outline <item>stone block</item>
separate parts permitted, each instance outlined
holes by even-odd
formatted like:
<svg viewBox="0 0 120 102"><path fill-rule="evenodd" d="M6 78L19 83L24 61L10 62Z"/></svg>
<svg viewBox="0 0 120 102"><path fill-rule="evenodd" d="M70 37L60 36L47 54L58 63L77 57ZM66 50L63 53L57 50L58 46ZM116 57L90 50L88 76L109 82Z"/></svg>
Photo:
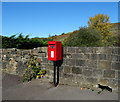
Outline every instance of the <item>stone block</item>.
<svg viewBox="0 0 120 102"><path fill-rule="evenodd" d="M111 60L114 61L120 61L120 56L116 55L111 55Z"/></svg>
<svg viewBox="0 0 120 102"><path fill-rule="evenodd" d="M48 64L44 66L46 69L50 70L54 70L54 66L52 65L48 65Z"/></svg>
<svg viewBox="0 0 120 102"><path fill-rule="evenodd" d="M35 50L39 53L41 53L45 52L43 53L47 52L47 47L39 47L32 49Z"/></svg>
<svg viewBox="0 0 120 102"><path fill-rule="evenodd" d="M16 74L17 70L17 66L16 68L17 63L14 63L14 65L10 64L9 64L7 69L6 70L7 73L12 74Z"/></svg>
<svg viewBox="0 0 120 102"><path fill-rule="evenodd" d="M64 58L68 58L68 59L72 58L72 54L64 54L63 56Z"/></svg>
<svg viewBox="0 0 120 102"><path fill-rule="evenodd" d="M22 51L18 49L17 50L17 55L22 55ZM31 49L30 52L31 54Z"/></svg>
<svg viewBox="0 0 120 102"><path fill-rule="evenodd" d="M9 59L11 56L7 54L8 55L3 54L5 55L2 55L2 60L7 61L9 61Z"/></svg>
<svg viewBox="0 0 120 102"><path fill-rule="evenodd" d="M72 58L75 59L86 60L90 59L90 54L84 54L79 53L75 54L72 54Z"/></svg>
<svg viewBox="0 0 120 102"><path fill-rule="evenodd" d="M101 60L107 60L107 55L105 54L98 54L98 59Z"/></svg>
<svg viewBox="0 0 120 102"><path fill-rule="evenodd" d="M31 50L21 50L23 56L26 55L27 55L31 54ZM36 50L33 50L33 53L36 53Z"/></svg>
<svg viewBox="0 0 120 102"><path fill-rule="evenodd" d="M115 78L115 70L104 70L103 77L108 78Z"/></svg>
<svg viewBox="0 0 120 102"><path fill-rule="evenodd" d="M111 52L112 52L110 47L98 47L96 51L97 54L111 54Z"/></svg>
<svg viewBox="0 0 120 102"><path fill-rule="evenodd" d="M0 62L2 62L2 56L0 56Z"/></svg>
<svg viewBox="0 0 120 102"><path fill-rule="evenodd" d="M21 56L16 56L14 57L15 61L17 61L18 62L22 60Z"/></svg>
<svg viewBox="0 0 120 102"><path fill-rule="evenodd" d="M98 55L96 54L91 54L91 60L98 60Z"/></svg>
<svg viewBox="0 0 120 102"><path fill-rule="evenodd" d="M99 78L103 76L103 73L101 69L93 69L93 76L95 77L99 77Z"/></svg>
<svg viewBox="0 0 120 102"><path fill-rule="evenodd" d="M67 53L76 53L76 47L68 47L67 49Z"/></svg>
<svg viewBox="0 0 120 102"><path fill-rule="evenodd" d="M76 60L76 66L85 66L86 65L85 60Z"/></svg>
<svg viewBox="0 0 120 102"><path fill-rule="evenodd" d="M98 62L94 60L87 60L86 62L86 66L90 68L96 68L94 69L98 68L97 64L98 66Z"/></svg>
<svg viewBox="0 0 120 102"><path fill-rule="evenodd" d="M72 58L75 59L82 59L82 54L71 54Z"/></svg>
<svg viewBox="0 0 120 102"><path fill-rule="evenodd" d="M120 48L118 47L114 48L116 47L112 48L112 54L120 55Z"/></svg>
<svg viewBox="0 0 120 102"><path fill-rule="evenodd" d="M107 60L110 61L112 60L112 55L111 54L107 54Z"/></svg>
<svg viewBox="0 0 120 102"><path fill-rule="evenodd" d="M47 64L48 63L48 59L46 58L42 58L42 63L46 63Z"/></svg>
<svg viewBox="0 0 120 102"><path fill-rule="evenodd" d="M79 67L72 67L72 73L75 74L82 74L82 69Z"/></svg>
<svg viewBox="0 0 120 102"><path fill-rule="evenodd" d="M63 76L63 78L66 78L68 82L69 81L73 81L75 79L73 75L72 74L68 74L64 73Z"/></svg>
<svg viewBox="0 0 120 102"><path fill-rule="evenodd" d="M112 69L119 70L120 70L120 63L118 62L112 62Z"/></svg>
<svg viewBox="0 0 120 102"><path fill-rule="evenodd" d="M7 54L11 54L11 50L6 49L8 50L6 51L5 52ZM3 53L4 53L4 52L3 52Z"/></svg>
<svg viewBox="0 0 120 102"><path fill-rule="evenodd" d="M98 64L98 68L103 69L111 69L112 66L110 61L99 61Z"/></svg>
<svg viewBox="0 0 120 102"><path fill-rule="evenodd" d="M86 51L85 49L85 53L90 53L88 54L94 53L94 48L92 47L85 47Z"/></svg>
<svg viewBox="0 0 120 102"><path fill-rule="evenodd" d="M59 68L59 72L62 73L64 73L64 67L66 66L60 66Z"/></svg>
<svg viewBox="0 0 120 102"><path fill-rule="evenodd" d="M30 55L29 54L24 56L26 59L30 59ZM19 57L18 55L17 57Z"/></svg>
<svg viewBox="0 0 120 102"><path fill-rule="evenodd" d="M7 54L7 50L6 49L2 49L2 55Z"/></svg>
<svg viewBox="0 0 120 102"><path fill-rule="evenodd" d="M98 83L98 84L105 85L109 85L109 79L101 78Z"/></svg>
<svg viewBox="0 0 120 102"><path fill-rule="evenodd" d="M87 60L91 60L91 54L84 54L84 58Z"/></svg>
<svg viewBox="0 0 120 102"><path fill-rule="evenodd" d="M91 84L97 84L98 82L97 78L88 78L85 80Z"/></svg>
<svg viewBox="0 0 120 102"><path fill-rule="evenodd" d="M118 80L114 79L110 79L109 84L108 82L108 86L109 86L115 89L116 88L118 87Z"/></svg>
<svg viewBox="0 0 120 102"><path fill-rule="evenodd" d="M71 73L72 72L72 68L69 66L63 66L64 72L65 73Z"/></svg>
<svg viewBox="0 0 120 102"><path fill-rule="evenodd" d="M92 53L95 54L97 53L98 49L98 47L92 47Z"/></svg>
<svg viewBox="0 0 120 102"><path fill-rule="evenodd" d="M66 60L67 59L63 58L63 62L62 65L66 65Z"/></svg>
<svg viewBox="0 0 120 102"><path fill-rule="evenodd" d="M17 52L18 51L14 50L10 53L13 54L17 54Z"/></svg>
<svg viewBox="0 0 120 102"><path fill-rule="evenodd" d="M46 53L42 52L44 53L39 53L38 51L38 57L46 57Z"/></svg>
<svg viewBox="0 0 120 102"><path fill-rule="evenodd" d="M77 47L76 49L76 53L80 53L89 54L93 53L94 48L92 47Z"/></svg>
<svg viewBox="0 0 120 102"><path fill-rule="evenodd" d="M41 51L44 52L48 53L47 52L47 49L49 48L45 47L41 47Z"/></svg>
<svg viewBox="0 0 120 102"><path fill-rule="evenodd" d="M25 64L23 63L25 62L19 61L17 65L17 71L20 71L25 69L26 67L27 69L27 65Z"/></svg>
<svg viewBox="0 0 120 102"><path fill-rule="evenodd" d="M41 63L41 60L43 60L39 57L37 57L35 61L39 63Z"/></svg>
<svg viewBox="0 0 120 102"><path fill-rule="evenodd" d="M6 61L2 61L2 69L5 69L7 64L9 63Z"/></svg>
<svg viewBox="0 0 120 102"><path fill-rule="evenodd" d="M118 90L120 93L120 80L118 80ZM120 95L119 94L119 96L120 96Z"/></svg>
<svg viewBox="0 0 120 102"><path fill-rule="evenodd" d="M2 62L0 62L0 69L2 69Z"/></svg>
<svg viewBox="0 0 120 102"><path fill-rule="evenodd" d="M85 78L82 76L78 76L78 74L75 78L75 81L80 84L84 82Z"/></svg>
<svg viewBox="0 0 120 102"><path fill-rule="evenodd" d="M116 76L118 75L117 79L120 79L120 72L119 70Z"/></svg>
<svg viewBox="0 0 120 102"><path fill-rule="evenodd" d="M34 55L39 55L38 50L34 49L32 51L33 56Z"/></svg>
<svg viewBox="0 0 120 102"><path fill-rule="evenodd" d="M66 65L73 66L75 66L75 60L73 59L66 59Z"/></svg>
<svg viewBox="0 0 120 102"><path fill-rule="evenodd" d="M86 69L88 68L82 70L84 71L81 73L85 76L89 76L88 77L92 76L92 69Z"/></svg>
<svg viewBox="0 0 120 102"><path fill-rule="evenodd" d="M59 77L62 77L62 79L64 74L62 73L64 73L63 69L59 71Z"/></svg>
<svg viewBox="0 0 120 102"><path fill-rule="evenodd" d="M85 53L86 52L86 48L84 47L77 47L76 49L76 53Z"/></svg>
<svg viewBox="0 0 120 102"><path fill-rule="evenodd" d="M115 71L115 78L118 79L120 78L119 75L120 75L120 71L116 70Z"/></svg>
<svg viewBox="0 0 120 102"><path fill-rule="evenodd" d="M63 47L63 54L66 54L67 52L67 47Z"/></svg>
<svg viewBox="0 0 120 102"><path fill-rule="evenodd" d="M21 60L24 64L25 63L29 60L23 57Z"/></svg>

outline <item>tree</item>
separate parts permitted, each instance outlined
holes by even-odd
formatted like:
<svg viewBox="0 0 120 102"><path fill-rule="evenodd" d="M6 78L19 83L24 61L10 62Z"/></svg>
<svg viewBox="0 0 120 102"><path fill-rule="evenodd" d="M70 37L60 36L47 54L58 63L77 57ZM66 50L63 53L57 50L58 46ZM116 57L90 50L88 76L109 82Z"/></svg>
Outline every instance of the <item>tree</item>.
<svg viewBox="0 0 120 102"><path fill-rule="evenodd" d="M79 46L86 47L84 46L90 47L88 46L92 47L90 46L94 47L97 46L101 46L101 42L99 41L101 41L101 37L100 32L95 29L93 29L89 27L88 28L86 27L81 27L79 30L74 33L73 33L66 39L64 43L66 47L67 46Z"/></svg>
<svg viewBox="0 0 120 102"><path fill-rule="evenodd" d="M100 32L101 32L102 39L101 40L104 46L105 45L109 45L109 42L108 42L112 35L112 32L110 31L112 27L112 25L109 20L110 17L107 15L101 14L99 14L93 17L90 17L88 23L88 27L90 27L99 31Z"/></svg>
<svg viewBox="0 0 120 102"><path fill-rule="evenodd" d="M29 35L26 35L25 38L21 32L18 36L18 37L15 38L16 42L15 44L16 48L23 49L29 48L30 47L29 43L30 39L29 41Z"/></svg>

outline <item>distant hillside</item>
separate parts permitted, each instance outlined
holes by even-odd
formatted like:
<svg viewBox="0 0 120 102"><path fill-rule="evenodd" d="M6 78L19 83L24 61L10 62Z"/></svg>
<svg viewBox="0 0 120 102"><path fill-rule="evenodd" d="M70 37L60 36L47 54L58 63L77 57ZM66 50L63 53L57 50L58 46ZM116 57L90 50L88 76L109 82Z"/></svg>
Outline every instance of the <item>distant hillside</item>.
<svg viewBox="0 0 120 102"><path fill-rule="evenodd" d="M111 30L115 35L119 35L118 34L120 35L120 23L113 23L113 26Z"/></svg>
<svg viewBox="0 0 120 102"><path fill-rule="evenodd" d="M64 34L59 35L55 36L52 37L54 41L64 41L68 36L69 38L70 34L78 32L78 30L75 30L75 31ZM116 35L120 34L120 23L113 23L112 22L113 26L111 30L114 34L115 35Z"/></svg>
<svg viewBox="0 0 120 102"><path fill-rule="evenodd" d="M73 34L79 31L77 30L75 30L75 31L67 33L63 33L63 34L50 37L46 38L41 38L37 37L33 38L30 39L35 39L46 40L53 39L55 41L63 41L71 35L69 34L72 34L73 32ZM119 33L120 36L120 23L113 23L112 22L113 26L111 30L114 34L116 37ZM1 35L0 35L1 38L3 36Z"/></svg>
<svg viewBox="0 0 120 102"><path fill-rule="evenodd" d="M55 36L53 38L54 41L63 41L68 37L71 35L67 33L68 34L66 34Z"/></svg>
<svg viewBox="0 0 120 102"><path fill-rule="evenodd" d="M59 35L55 36L52 37L54 41L64 41L68 36L69 38L70 34L71 34L79 31L77 30L75 30L75 31L64 34Z"/></svg>

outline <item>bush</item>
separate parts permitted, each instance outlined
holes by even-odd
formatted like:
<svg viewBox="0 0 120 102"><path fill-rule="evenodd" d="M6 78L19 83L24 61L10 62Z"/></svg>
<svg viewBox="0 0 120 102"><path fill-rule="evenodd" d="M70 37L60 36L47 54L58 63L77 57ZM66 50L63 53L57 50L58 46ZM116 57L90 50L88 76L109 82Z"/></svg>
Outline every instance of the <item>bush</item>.
<svg viewBox="0 0 120 102"><path fill-rule="evenodd" d="M13 35L9 37L3 36L2 37L2 48L11 48L26 49L30 49L42 46L47 46L48 44L47 45L48 41L52 41L52 39L50 38L31 38L30 40L29 35L25 36L25 37L21 34L19 34L16 38L16 35Z"/></svg>
<svg viewBox="0 0 120 102"><path fill-rule="evenodd" d="M100 32L99 32L96 30L89 27L87 28L88 27L84 27L80 28L77 32L71 34L65 41L65 46L81 46L82 47L89 46L87 47L92 46L90 47L95 46L102 46L101 41L101 39Z"/></svg>
<svg viewBox="0 0 120 102"><path fill-rule="evenodd" d="M39 61L36 60L38 59L33 56L31 56L30 60L26 63L27 67L24 72L23 77L23 82L27 81L31 81L32 79L41 78L46 74L46 70L41 68L41 65Z"/></svg>

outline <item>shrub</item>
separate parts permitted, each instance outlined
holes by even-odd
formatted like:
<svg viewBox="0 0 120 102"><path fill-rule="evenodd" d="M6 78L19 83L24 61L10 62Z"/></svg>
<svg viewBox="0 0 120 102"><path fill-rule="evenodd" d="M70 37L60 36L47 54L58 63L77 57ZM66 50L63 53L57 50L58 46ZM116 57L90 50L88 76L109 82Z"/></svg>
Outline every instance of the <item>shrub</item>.
<svg viewBox="0 0 120 102"><path fill-rule="evenodd" d="M16 38L16 35L13 35L9 37L2 36L1 39L2 37L2 48L11 48L26 49L30 49L42 46L47 46L48 44L47 43L48 41L52 41L54 39L50 38L29 38L29 35L23 36L21 32Z"/></svg>
<svg viewBox="0 0 120 102"><path fill-rule="evenodd" d="M46 73L46 70L41 68L40 62L36 60L38 59L33 56L31 56L30 60L26 63L27 67L24 72L23 77L23 82L27 81L31 81L33 79L39 78L43 77Z"/></svg>
<svg viewBox="0 0 120 102"><path fill-rule="evenodd" d="M83 46L81 47L88 46L102 46L101 41L101 39L100 32L99 32L96 30L89 27L88 28L86 27L82 27L76 32L71 34L65 41L65 46Z"/></svg>

